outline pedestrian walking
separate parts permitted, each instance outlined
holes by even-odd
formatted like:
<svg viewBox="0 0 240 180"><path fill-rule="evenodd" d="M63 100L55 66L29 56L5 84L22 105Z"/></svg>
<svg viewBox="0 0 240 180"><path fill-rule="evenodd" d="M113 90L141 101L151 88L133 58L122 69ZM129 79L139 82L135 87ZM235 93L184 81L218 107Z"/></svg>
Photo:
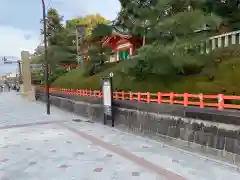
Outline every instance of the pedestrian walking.
<svg viewBox="0 0 240 180"><path fill-rule="evenodd" d="M10 84L7 84L8 88L8 92L10 92L11 88Z"/></svg>

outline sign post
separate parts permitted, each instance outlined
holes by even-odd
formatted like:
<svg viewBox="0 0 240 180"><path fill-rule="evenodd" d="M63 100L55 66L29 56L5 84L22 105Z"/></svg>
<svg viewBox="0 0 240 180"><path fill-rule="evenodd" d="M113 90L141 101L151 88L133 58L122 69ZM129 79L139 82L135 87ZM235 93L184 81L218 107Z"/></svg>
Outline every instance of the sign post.
<svg viewBox="0 0 240 180"><path fill-rule="evenodd" d="M104 125L106 125L109 120L112 122L112 127L114 127L114 119L112 106L113 100L112 85L112 81L113 73L111 73L110 72L109 77L106 77L102 78L102 82L101 86L103 94L103 98L104 112Z"/></svg>
<svg viewBox="0 0 240 180"><path fill-rule="evenodd" d="M82 56L80 55L78 55L77 58L78 65L82 65L83 60L82 62Z"/></svg>

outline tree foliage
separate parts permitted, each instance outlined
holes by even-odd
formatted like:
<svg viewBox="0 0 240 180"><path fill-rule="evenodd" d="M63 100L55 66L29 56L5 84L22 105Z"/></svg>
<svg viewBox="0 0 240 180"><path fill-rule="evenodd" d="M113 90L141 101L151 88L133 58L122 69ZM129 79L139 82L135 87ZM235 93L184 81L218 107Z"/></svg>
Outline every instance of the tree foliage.
<svg viewBox="0 0 240 180"><path fill-rule="evenodd" d="M84 38L86 39L90 37L94 28L99 24L106 24L110 21L107 20L99 14L92 14L84 17L80 17L69 20L66 23L66 27L72 29L76 30L77 25L81 25L82 24L86 25L85 37Z"/></svg>
<svg viewBox="0 0 240 180"><path fill-rule="evenodd" d="M95 74L99 72L102 66L108 61L111 54L112 54L112 50L111 47L102 46L102 41L97 37L102 37L106 36L111 35L112 31L112 28L109 26L105 24L98 24L92 31L91 37L90 38L90 42L91 42L88 50L88 54L89 58L86 64L85 69L85 75L90 76Z"/></svg>
<svg viewBox="0 0 240 180"><path fill-rule="evenodd" d="M48 10L47 15L47 33L48 51L48 55L50 62L50 63L53 67L56 64L61 63L68 64L77 63L76 56L76 51L77 53L75 41L76 39L76 29L77 25L82 24L86 24L87 28L86 27L85 39L86 39L91 36L92 30L99 24L105 24L109 22L103 17L99 14L88 15L84 17L74 18L66 21L65 25L63 21L63 16L60 15L56 9L52 8ZM35 50L35 54L39 56L42 55L42 56L37 58L39 62L40 61L43 61L44 57L43 59L44 52L42 52L43 48L42 46L38 46ZM43 30L42 33L43 35Z"/></svg>
<svg viewBox="0 0 240 180"><path fill-rule="evenodd" d="M122 8L118 18L117 23L122 26L129 29L132 33L141 37L145 36L147 41L145 46L141 48L133 58L139 62L137 67L130 70L131 74L133 73L138 78L144 78L145 75L169 76L182 74L195 73L188 70L190 69L196 69L197 73L203 62L199 62L197 56L199 53L199 46L202 40L203 40L209 35L204 29L215 31L220 22L220 18L212 13L207 13L202 10L204 0L163 0L159 1L155 0L137 0L129 1L121 0Z"/></svg>
<svg viewBox="0 0 240 180"><path fill-rule="evenodd" d="M92 39L95 38L101 37L108 36L112 34L112 27L110 25L104 24L100 23L102 24L98 24L93 28L91 36Z"/></svg>
<svg viewBox="0 0 240 180"><path fill-rule="evenodd" d="M208 13L214 13L223 18L223 24L229 28L229 30L235 30L235 29L239 30L240 26L240 1L238 0L205 0L205 2L203 5L203 10Z"/></svg>
<svg viewBox="0 0 240 180"><path fill-rule="evenodd" d="M109 22L99 14L88 15L84 17L80 17L71 19L66 21L66 23L63 22L63 18L56 9L52 8L47 11L46 20L47 18L47 33L48 53L48 57L51 69L51 80L55 80L57 76L59 76L67 72L60 70L55 66L58 64L76 64L77 62L76 55L77 57L76 40L76 29L77 25L81 24L85 24L87 28L86 29L85 38L84 36L85 42L90 36L91 38L92 30L99 24L105 24ZM44 47L40 44L35 50L35 56L32 61L34 63L44 63ZM41 34L43 35L43 30L41 30ZM100 62L102 61L100 57ZM43 20L40 21L43 23ZM96 60L93 61L96 62Z"/></svg>
<svg viewBox="0 0 240 180"><path fill-rule="evenodd" d="M64 23L63 18L56 9L52 8L47 11L46 19L47 21L47 28L46 26L47 33L48 53L48 57L51 69L51 73L50 82L54 81L58 77L62 75L67 72L65 68L60 68L55 65L60 64L76 64L77 62L76 55L77 57L76 40L76 29L77 25L81 24L85 24L87 28L84 39L85 42L90 36L91 38L92 30L99 24L105 24L109 22L99 14L88 15L84 17L75 18L68 20ZM32 59L32 63L39 63L43 64L45 60L44 53L44 49L43 45L39 45L35 50L34 56ZM91 61L97 64L94 67L95 70L99 66L99 62L103 62L103 58L98 59L97 57ZM41 29L41 34L44 35L43 29ZM98 63L96 59L100 60ZM38 74L37 72L33 74ZM43 23L43 20L40 22Z"/></svg>
<svg viewBox="0 0 240 180"><path fill-rule="evenodd" d="M64 29L63 26L62 21L63 23L63 17L61 16L60 15L56 9L52 8L50 8L47 12L46 18L47 24L46 31L48 39L48 44L49 46L58 44L59 43L59 39L58 37ZM42 34L44 34L43 30L42 29ZM43 23L43 20L40 21Z"/></svg>

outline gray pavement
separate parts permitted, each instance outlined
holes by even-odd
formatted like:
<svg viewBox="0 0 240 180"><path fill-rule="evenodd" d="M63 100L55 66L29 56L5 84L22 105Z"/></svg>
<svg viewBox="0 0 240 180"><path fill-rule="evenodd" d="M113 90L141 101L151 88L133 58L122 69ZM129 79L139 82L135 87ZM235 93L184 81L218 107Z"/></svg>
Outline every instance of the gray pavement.
<svg viewBox="0 0 240 180"><path fill-rule="evenodd" d="M23 99L14 92L8 93L0 93L0 180L104 180L184 180L223 180L227 179L236 180L240 180L240 172L236 169L220 163L216 163L204 157L188 153L175 148L170 147L158 142L128 134L96 123L89 123L84 121L78 122L74 122L71 120L81 118L53 107L51 116L45 115L45 106L41 103L31 102Z"/></svg>

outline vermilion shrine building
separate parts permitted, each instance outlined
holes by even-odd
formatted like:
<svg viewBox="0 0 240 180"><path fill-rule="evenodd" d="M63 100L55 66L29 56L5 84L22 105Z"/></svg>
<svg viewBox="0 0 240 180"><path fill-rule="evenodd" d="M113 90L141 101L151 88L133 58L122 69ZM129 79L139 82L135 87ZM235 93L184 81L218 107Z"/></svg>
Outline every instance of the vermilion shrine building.
<svg viewBox="0 0 240 180"><path fill-rule="evenodd" d="M142 45L142 38L135 37L131 35L127 32L123 30L120 30L114 26L113 27L112 34L108 36L95 38L91 41L101 41L103 46L107 46L112 48L112 53L109 58L109 62L115 62L119 61L128 60L135 53L136 49L140 48ZM84 42L79 46L79 50L81 53L82 58L81 62L86 61L87 61L89 57L88 54L88 50L89 46L88 42Z"/></svg>
<svg viewBox="0 0 240 180"><path fill-rule="evenodd" d="M113 51L113 55L111 55L109 61L112 62L127 60L132 56L137 48L141 47L142 43L142 41L140 38L134 37L125 32L120 32L115 27L111 36L104 37L102 41L104 43L101 45L105 46L109 46L111 47Z"/></svg>

